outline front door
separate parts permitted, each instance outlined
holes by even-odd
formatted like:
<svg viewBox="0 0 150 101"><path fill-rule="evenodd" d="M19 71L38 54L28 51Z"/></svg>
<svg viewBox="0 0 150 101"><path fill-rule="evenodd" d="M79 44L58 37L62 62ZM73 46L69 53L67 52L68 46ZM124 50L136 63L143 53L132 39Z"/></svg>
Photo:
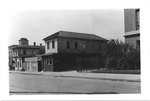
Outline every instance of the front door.
<svg viewBox="0 0 150 101"><path fill-rule="evenodd" d="M38 70L39 72L42 71L42 66L41 61L38 61Z"/></svg>
<svg viewBox="0 0 150 101"><path fill-rule="evenodd" d="M44 63L45 67L45 71L53 71L53 59L50 57L46 57L44 60L45 65Z"/></svg>

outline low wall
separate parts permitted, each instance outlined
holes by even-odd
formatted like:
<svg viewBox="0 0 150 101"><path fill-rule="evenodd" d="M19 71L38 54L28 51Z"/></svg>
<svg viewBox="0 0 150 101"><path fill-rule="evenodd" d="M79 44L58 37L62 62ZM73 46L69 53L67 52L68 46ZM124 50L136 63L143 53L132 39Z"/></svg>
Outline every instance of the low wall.
<svg viewBox="0 0 150 101"><path fill-rule="evenodd" d="M94 73L108 73L121 74L141 74L141 71L139 70L97 70L93 71L90 72Z"/></svg>
<svg viewBox="0 0 150 101"><path fill-rule="evenodd" d="M36 62L24 62L23 65L24 70L26 71L30 71L37 72L38 70L38 63Z"/></svg>

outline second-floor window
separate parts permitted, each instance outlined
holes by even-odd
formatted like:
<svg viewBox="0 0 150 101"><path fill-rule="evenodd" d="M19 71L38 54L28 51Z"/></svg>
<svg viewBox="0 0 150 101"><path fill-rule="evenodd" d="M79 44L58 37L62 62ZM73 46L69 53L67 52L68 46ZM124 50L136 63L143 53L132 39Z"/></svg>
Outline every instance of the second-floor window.
<svg viewBox="0 0 150 101"><path fill-rule="evenodd" d="M67 48L70 48L70 43L71 42L67 41Z"/></svg>
<svg viewBox="0 0 150 101"><path fill-rule="evenodd" d="M95 49L98 49L98 43L95 43Z"/></svg>
<svg viewBox="0 0 150 101"><path fill-rule="evenodd" d="M92 49L93 45L92 41L91 43L90 41L90 49Z"/></svg>
<svg viewBox="0 0 150 101"><path fill-rule="evenodd" d="M34 50L32 50L32 55L34 55Z"/></svg>
<svg viewBox="0 0 150 101"><path fill-rule="evenodd" d="M140 28L140 10L138 8L136 11L136 30L139 30Z"/></svg>
<svg viewBox="0 0 150 101"><path fill-rule="evenodd" d="M52 48L55 48L55 41L52 41Z"/></svg>
<svg viewBox="0 0 150 101"><path fill-rule="evenodd" d="M17 51L14 51L14 55L17 56Z"/></svg>
<svg viewBox="0 0 150 101"><path fill-rule="evenodd" d="M50 42L47 42L47 49L51 48L50 47Z"/></svg>
<svg viewBox="0 0 150 101"><path fill-rule="evenodd" d="M75 49L78 49L78 43L76 42L73 44L75 45Z"/></svg>
<svg viewBox="0 0 150 101"><path fill-rule="evenodd" d="M26 55L26 50L23 50L23 55Z"/></svg>
<svg viewBox="0 0 150 101"><path fill-rule="evenodd" d="M85 43L82 43L82 49L85 49Z"/></svg>

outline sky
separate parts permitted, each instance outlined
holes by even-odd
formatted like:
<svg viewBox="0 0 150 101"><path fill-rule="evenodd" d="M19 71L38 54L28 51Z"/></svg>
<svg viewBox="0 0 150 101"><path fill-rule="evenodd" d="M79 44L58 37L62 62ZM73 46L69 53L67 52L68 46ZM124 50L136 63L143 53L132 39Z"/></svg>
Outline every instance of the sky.
<svg viewBox="0 0 150 101"><path fill-rule="evenodd" d="M44 9L32 10L28 9L30 10L23 10L18 12L14 12L9 14L7 19L10 27L8 36L9 40L8 44L10 45L19 44L18 40L21 38L26 38L29 40L29 44L32 45L35 41L38 46L41 42L44 46L44 43L43 39L44 38L61 30L65 31L69 31L85 33L94 34L109 40L110 39L118 39L122 41L124 41L124 13L123 9Z"/></svg>

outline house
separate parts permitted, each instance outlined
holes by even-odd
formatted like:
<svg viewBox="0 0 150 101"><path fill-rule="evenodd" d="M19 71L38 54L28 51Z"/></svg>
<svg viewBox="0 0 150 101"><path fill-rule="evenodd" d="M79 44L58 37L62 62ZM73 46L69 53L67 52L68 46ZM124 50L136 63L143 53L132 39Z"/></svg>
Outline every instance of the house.
<svg viewBox="0 0 150 101"><path fill-rule="evenodd" d="M46 51L45 50L44 46L41 45L43 44L37 45L36 44L34 41L34 45L29 45L28 42L27 38L21 38L19 41L19 45L13 45L9 46L9 65L13 64L11 63L15 64L16 70L21 70L24 62L25 62L25 58L29 57L33 57L37 55L42 54Z"/></svg>
<svg viewBox="0 0 150 101"><path fill-rule="evenodd" d="M124 35L125 39L125 42L128 43L132 45L136 48L140 48L140 10L138 9L126 9L124 10L124 14L125 28L125 37Z"/></svg>
<svg viewBox="0 0 150 101"><path fill-rule="evenodd" d="M99 67L100 63L101 56L100 52L101 53L102 44L106 42L107 42L107 40L103 38L93 34L89 34L73 32L65 31L59 31L43 39L45 42L45 54L42 55L43 67L44 70L47 71L59 71L70 70L74 70L82 68L94 68Z"/></svg>

